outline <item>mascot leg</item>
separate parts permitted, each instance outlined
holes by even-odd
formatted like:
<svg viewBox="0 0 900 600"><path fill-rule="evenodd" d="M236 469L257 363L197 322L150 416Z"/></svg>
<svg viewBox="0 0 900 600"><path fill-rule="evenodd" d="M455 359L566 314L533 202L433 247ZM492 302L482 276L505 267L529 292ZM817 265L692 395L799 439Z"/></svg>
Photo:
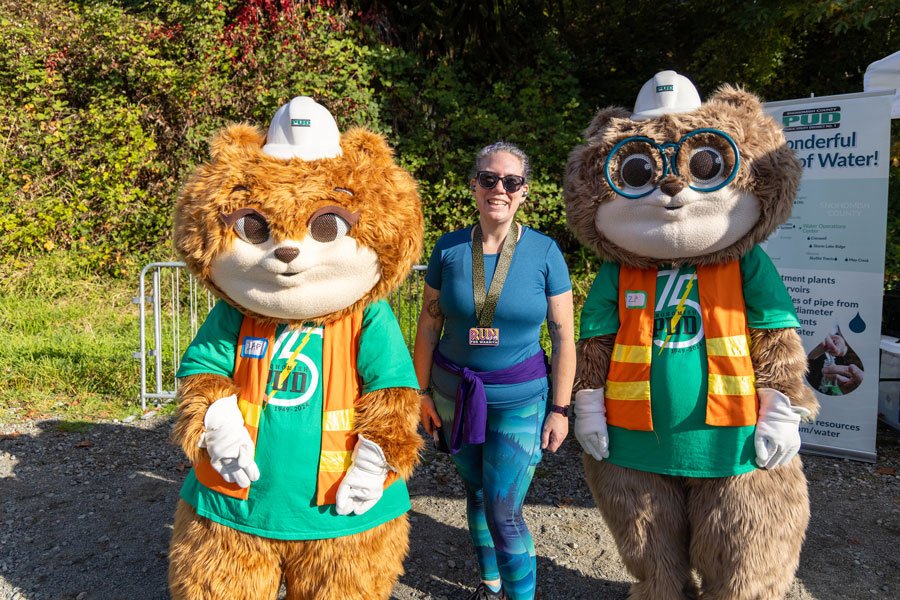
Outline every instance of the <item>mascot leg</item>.
<svg viewBox="0 0 900 600"><path fill-rule="evenodd" d="M397 579L403 572L402 563L408 551L409 521L405 514L370 530L349 536L291 544L286 553L285 575L287 590L287 600L387 600Z"/></svg>
<svg viewBox="0 0 900 600"><path fill-rule="evenodd" d="M800 552L809 520L809 505L807 485L800 458L796 457L787 465L771 470L758 469L738 476L708 479L689 479L689 508L691 524L691 562L702 579L703 600L782 600L789 589L798 566Z"/></svg>
<svg viewBox="0 0 900 600"><path fill-rule="evenodd" d="M621 557L628 570L638 580L630 588L629 600L684 600L696 597L696 582L692 576L688 560L688 526L682 478L666 476L620 467L605 461L597 461L585 452L583 456L589 488L615 540Z"/></svg>
<svg viewBox="0 0 900 600"><path fill-rule="evenodd" d="M275 551L274 541L241 532L214 522L198 515L193 507L179 499L176 512L172 541L170 547L169 583L172 600L246 600L252 598L275 598L281 581L280 560Z"/></svg>

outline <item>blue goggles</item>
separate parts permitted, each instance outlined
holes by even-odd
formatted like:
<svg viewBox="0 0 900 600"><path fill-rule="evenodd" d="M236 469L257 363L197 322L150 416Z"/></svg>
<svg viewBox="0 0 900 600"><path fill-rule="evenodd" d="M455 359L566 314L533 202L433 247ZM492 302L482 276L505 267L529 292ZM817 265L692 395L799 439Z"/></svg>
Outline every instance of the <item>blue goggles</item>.
<svg viewBox="0 0 900 600"><path fill-rule="evenodd" d="M617 194L632 199L644 197L653 192L670 172L684 180L692 190L710 192L726 187L735 177L740 165L740 156L736 143L728 134L716 129L702 128L687 133L676 143L659 144L647 137L630 137L620 141L612 148L605 162L605 177L607 182ZM678 169L679 153L684 149L690 152L682 165L687 171L683 176Z"/></svg>

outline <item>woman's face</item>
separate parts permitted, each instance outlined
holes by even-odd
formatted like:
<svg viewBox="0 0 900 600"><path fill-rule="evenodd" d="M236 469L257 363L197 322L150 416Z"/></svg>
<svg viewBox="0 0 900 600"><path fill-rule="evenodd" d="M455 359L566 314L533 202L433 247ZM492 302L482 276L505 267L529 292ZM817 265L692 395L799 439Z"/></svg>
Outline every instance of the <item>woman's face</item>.
<svg viewBox="0 0 900 600"><path fill-rule="evenodd" d="M478 184L477 177L470 182L474 187L474 193L478 210L483 223L503 224L512 220L528 188L527 183L514 192L508 192L503 182L499 180L493 188L487 189ZM524 176L523 165L519 158L507 152L498 152L488 156L486 161L480 166L480 171L488 171L497 175L502 178L508 175Z"/></svg>

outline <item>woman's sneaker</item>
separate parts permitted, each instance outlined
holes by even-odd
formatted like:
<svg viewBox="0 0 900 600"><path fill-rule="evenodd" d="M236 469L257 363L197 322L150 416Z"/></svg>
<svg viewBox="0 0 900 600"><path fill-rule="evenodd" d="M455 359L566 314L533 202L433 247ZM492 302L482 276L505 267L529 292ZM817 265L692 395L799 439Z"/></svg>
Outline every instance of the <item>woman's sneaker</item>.
<svg viewBox="0 0 900 600"><path fill-rule="evenodd" d="M467 600L506 600L506 596L502 588L498 592L494 592L483 582L478 585L473 594L468 597Z"/></svg>

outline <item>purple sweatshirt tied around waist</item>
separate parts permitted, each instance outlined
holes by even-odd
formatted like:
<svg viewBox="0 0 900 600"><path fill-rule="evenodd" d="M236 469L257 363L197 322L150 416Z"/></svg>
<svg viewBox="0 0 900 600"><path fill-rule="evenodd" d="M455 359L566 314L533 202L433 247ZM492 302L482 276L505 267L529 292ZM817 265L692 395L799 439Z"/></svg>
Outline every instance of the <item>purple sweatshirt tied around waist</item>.
<svg viewBox="0 0 900 600"><path fill-rule="evenodd" d="M454 423L451 438L450 450L452 454L457 453L463 443L474 444L483 444L485 440L487 405L484 384L511 384L522 383L545 377L548 373L546 357L543 350L519 363L503 369L481 372L473 371L466 367L460 367L445 357L435 348L432 358L435 364L460 378L455 397Z"/></svg>

